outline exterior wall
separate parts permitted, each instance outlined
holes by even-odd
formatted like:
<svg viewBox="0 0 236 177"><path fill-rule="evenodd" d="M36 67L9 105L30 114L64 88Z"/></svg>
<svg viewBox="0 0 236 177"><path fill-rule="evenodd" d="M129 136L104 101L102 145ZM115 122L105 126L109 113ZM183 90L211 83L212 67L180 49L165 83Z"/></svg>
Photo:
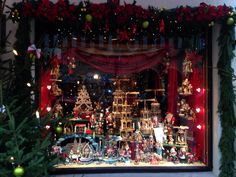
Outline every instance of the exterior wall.
<svg viewBox="0 0 236 177"><path fill-rule="evenodd" d="M217 176L219 173L219 169L220 159L221 155L219 151L218 145L221 134L221 128L219 118L217 111L218 104L219 98L219 85L219 80L218 76L217 71L216 69L213 69L213 90L212 110L213 122L213 156L213 173ZM137 0L137 4L139 4L143 6L144 7L152 6L169 9L170 8L174 8L181 5L197 6L202 2L203 2L214 5L220 5L224 4L236 7L236 1L228 0L204 0L206 1L200 0L193 0L195 1L183 0L179 1L175 0L170 0L166 1L160 0ZM213 30L213 37L212 41L213 47L212 53L213 61L213 68L215 68L218 60L218 56L219 48L217 44L217 40L219 33L219 26L215 26ZM14 35L17 28L17 24L13 24L12 22L8 21L7 24L7 34L10 29L12 33L9 40L13 44L15 40L15 39ZM14 2L21 2L21 0L10 0L12 1L7 1L7 4L10 5ZM106 2L106 0L90 0L90 2L95 2L97 3ZM131 3L134 1L132 0L125 0L126 3ZM232 66L236 69L236 63L235 59ZM78 0L69 0L74 3L78 3ZM124 0L120 0L121 4L122 2L123 4ZM53 2L58 1L56 0L52 0ZM236 71L235 74L236 76ZM235 145L236 147L236 142Z"/></svg>

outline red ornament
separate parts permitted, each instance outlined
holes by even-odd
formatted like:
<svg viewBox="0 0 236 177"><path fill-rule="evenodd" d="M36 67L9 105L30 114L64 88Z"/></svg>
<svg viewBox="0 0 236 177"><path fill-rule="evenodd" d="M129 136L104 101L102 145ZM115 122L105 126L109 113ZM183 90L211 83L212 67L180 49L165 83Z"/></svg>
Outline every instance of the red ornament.
<svg viewBox="0 0 236 177"><path fill-rule="evenodd" d="M160 33L164 33L165 31L165 27L164 20L162 19L160 24L160 28L159 29Z"/></svg>

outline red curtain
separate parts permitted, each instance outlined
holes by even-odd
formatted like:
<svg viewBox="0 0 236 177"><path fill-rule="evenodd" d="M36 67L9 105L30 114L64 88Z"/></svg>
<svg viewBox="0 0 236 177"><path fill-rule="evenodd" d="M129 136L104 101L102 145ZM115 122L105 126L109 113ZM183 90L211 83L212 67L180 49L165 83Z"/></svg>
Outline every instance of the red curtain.
<svg viewBox="0 0 236 177"><path fill-rule="evenodd" d="M171 53L170 52L168 48L161 48L154 51L148 52L150 51L140 53L133 52L129 52L129 54L125 53L122 56L122 53L117 54L119 53L114 52L109 55L105 55L101 52L97 53L90 53L76 49L72 49L68 51L65 53L65 57L72 56L96 69L106 73L109 73L119 75L135 73L151 68L162 62L163 57L165 56L167 52Z"/></svg>
<svg viewBox="0 0 236 177"><path fill-rule="evenodd" d="M207 161L205 154L207 149L206 132L206 128L208 128L204 125L207 125L205 107L207 107L205 91L206 85L206 67L202 56L197 54L196 52L189 52L191 53L187 53L188 57L191 59L193 67L193 72L190 78L190 82L192 85L194 89L194 93L191 97L190 104L192 108L196 111L196 108L200 108L200 112L196 112L196 116L195 121L192 128L194 130L194 134L196 146L195 152L197 157L201 160L206 163ZM199 124L201 127L201 129L196 128Z"/></svg>
<svg viewBox="0 0 236 177"><path fill-rule="evenodd" d="M170 62L170 65L168 71L168 112L170 112L174 114L172 115L176 115L176 108L177 104L176 106L177 100L177 61L176 59L172 59Z"/></svg>

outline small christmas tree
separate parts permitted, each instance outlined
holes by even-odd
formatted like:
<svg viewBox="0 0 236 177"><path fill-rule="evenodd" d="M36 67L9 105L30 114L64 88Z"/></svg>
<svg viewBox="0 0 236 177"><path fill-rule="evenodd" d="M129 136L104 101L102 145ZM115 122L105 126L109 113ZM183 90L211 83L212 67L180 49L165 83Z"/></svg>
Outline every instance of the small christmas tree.
<svg viewBox="0 0 236 177"><path fill-rule="evenodd" d="M50 169L58 162L56 157L53 156L49 147L51 147L50 134L46 138L41 136L41 131L43 130L44 124L43 122L39 123L39 121L35 118L25 118L20 124L16 124L15 119L7 107L7 121L2 125L0 125L0 132L1 136L0 145L1 150L0 157L0 177L11 177L15 176L20 177L29 177L33 176L37 177L48 176L48 170Z"/></svg>
<svg viewBox="0 0 236 177"><path fill-rule="evenodd" d="M92 103L90 99L89 93L88 93L85 85L83 85L81 90L78 91L78 96L75 104L74 111L75 115L81 113L86 113L86 114L91 112L93 110Z"/></svg>

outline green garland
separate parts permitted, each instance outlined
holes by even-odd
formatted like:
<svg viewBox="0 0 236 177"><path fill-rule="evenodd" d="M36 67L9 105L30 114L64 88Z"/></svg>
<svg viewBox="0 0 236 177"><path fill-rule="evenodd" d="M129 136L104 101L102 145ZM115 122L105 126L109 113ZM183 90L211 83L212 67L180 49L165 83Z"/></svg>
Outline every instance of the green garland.
<svg viewBox="0 0 236 177"><path fill-rule="evenodd" d="M220 99L218 108L219 110L220 118L222 129L222 133L219 145L220 150L222 154L221 160L220 173L219 177L234 177L235 172L234 165L234 161L236 157L234 145L235 137L236 120L234 111L235 97L234 89L233 84L233 70L231 66L232 59L234 58L233 48L234 38L234 26L230 26L222 25L219 40L218 38L218 43L220 47L219 60L217 65L218 69L218 73L220 77Z"/></svg>

